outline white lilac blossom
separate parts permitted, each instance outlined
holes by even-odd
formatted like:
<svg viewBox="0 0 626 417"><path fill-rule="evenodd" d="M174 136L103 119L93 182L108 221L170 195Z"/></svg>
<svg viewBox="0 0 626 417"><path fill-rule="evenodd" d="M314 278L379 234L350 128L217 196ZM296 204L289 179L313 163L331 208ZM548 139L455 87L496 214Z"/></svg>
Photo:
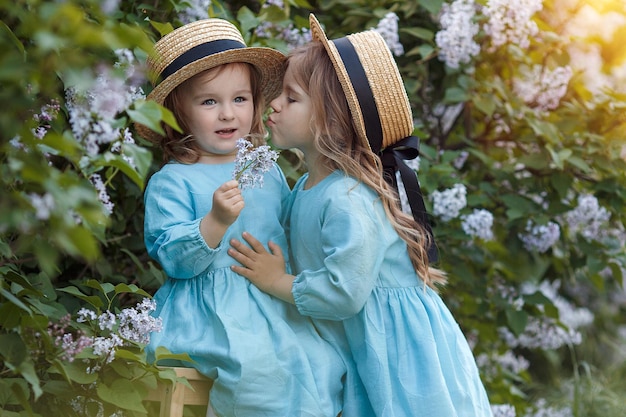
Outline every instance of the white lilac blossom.
<svg viewBox="0 0 626 417"><path fill-rule="evenodd" d="M514 91L519 97L523 101L528 105L535 108L540 111L548 111L557 108L561 100L566 93L569 82L573 74L572 68L568 66L555 68L554 70L550 70L540 65L535 65L527 76L523 79L514 79Z"/></svg>
<svg viewBox="0 0 626 417"><path fill-rule="evenodd" d="M106 186L103 182L100 175L96 173L91 176L90 180L98 192L98 197L101 202L106 210L108 214L112 214L114 206L114 202L111 202L110 197L107 192Z"/></svg>
<svg viewBox="0 0 626 417"><path fill-rule="evenodd" d="M255 35L262 38L282 40L287 44L287 49L291 50L295 48L311 42L312 36L309 28L296 28L293 23L289 23L286 27L281 26L268 21L265 21L256 27L254 31ZM281 0L266 1L262 7L263 9L271 6L275 6L282 9L285 6Z"/></svg>
<svg viewBox="0 0 626 417"><path fill-rule="evenodd" d="M106 14L111 15L120 8L119 7L120 0L101 0L100 5L102 11Z"/></svg>
<svg viewBox="0 0 626 417"><path fill-rule="evenodd" d="M450 4L444 3L442 7L442 14L440 18L440 22L442 29L435 35L435 41L439 49L439 59L444 62L451 68L457 68L462 64L466 64L470 62L472 58L480 53L480 46L474 40L474 36L478 34L479 30L479 25L473 21L476 13L476 6L473 0L455 0Z"/></svg>
<svg viewBox="0 0 626 417"><path fill-rule="evenodd" d="M94 320L98 317L96 313L92 310L85 308L81 308L77 313L77 317L76 321L80 323L88 322Z"/></svg>
<svg viewBox="0 0 626 417"><path fill-rule="evenodd" d="M462 169L469 156L469 152L467 151L461 151L459 155L453 160L452 165L453 165L455 169L460 170Z"/></svg>
<svg viewBox="0 0 626 417"><path fill-rule="evenodd" d="M491 42L494 47L498 47L508 43L514 44L525 49L530 45L530 38L535 36L539 31L537 24L531 19L535 14L543 8L542 0L519 0L514 2L509 0L488 0L483 12L488 19L484 27L485 33L491 37Z"/></svg>
<svg viewBox="0 0 626 417"><path fill-rule="evenodd" d="M482 374L486 376L496 378L504 372L518 375L527 370L530 364L528 360L522 356L515 354L512 350L508 350L504 354L492 353L481 353L476 358L476 362Z"/></svg>
<svg viewBox="0 0 626 417"><path fill-rule="evenodd" d="M600 206L596 197L592 195L579 195L577 201L577 207L565 214L564 218L568 226L571 233L580 233L586 240L600 240L603 236L603 228L610 218L610 214L605 208Z"/></svg>
<svg viewBox="0 0 626 417"><path fill-rule="evenodd" d="M156 309L156 301L145 298L133 308L128 308L124 309L118 314L119 322L119 326L118 331L121 337L127 340L132 341L137 343L148 344L150 339L151 332L160 332L162 329L162 319L153 317L149 314Z"/></svg>
<svg viewBox="0 0 626 417"><path fill-rule="evenodd" d="M530 283L524 283L521 288L522 294L530 294L539 291L551 301L557 309L559 313L559 320L566 326L572 329L576 329L590 325L594 319L593 313L588 309L584 307L577 308L569 301L560 295L558 291L561 285L560 279L553 281L542 281L538 286Z"/></svg>
<svg viewBox="0 0 626 417"><path fill-rule="evenodd" d="M239 182L239 186L242 190L254 188L262 188L264 181L264 173L268 172L273 166L279 155L277 151L272 150L268 145L254 147L251 142L243 138L239 138L236 144L238 150L235 161L235 167L231 177Z"/></svg>
<svg viewBox="0 0 626 417"><path fill-rule="evenodd" d="M497 405L491 405L491 409L493 416L494 417L516 417L516 412L515 407L509 404L499 404Z"/></svg>
<svg viewBox="0 0 626 417"><path fill-rule="evenodd" d="M518 234L519 239L523 242L525 248L529 251L535 251L539 253L544 253L550 249L558 240L560 237L560 229L557 223L551 222L543 225L535 224L532 220L528 220L526 226L525 233Z"/></svg>
<svg viewBox="0 0 626 417"><path fill-rule="evenodd" d="M81 331L74 332L75 334L67 332L71 319L69 314L62 317L61 318L58 323L49 323L48 328L48 334L53 340L56 347L60 348L61 351L60 358L72 363L76 356L82 352L86 348L92 346L92 340Z"/></svg>
<svg viewBox="0 0 626 417"><path fill-rule="evenodd" d="M48 220L52 211L53 211L55 207L55 203L54 199L52 195L48 193L41 195L35 193L31 193L27 195L31 204L35 210L35 214L38 220Z"/></svg>
<svg viewBox="0 0 626 417"><path fill-rule="evenodd" d="M40 113L32 115L34 120L39 123L39 126L33 130L33 135L39 139L42 139L47 133L50 128L50 124L57 116L60 110L60 104L58 100L52 100L50 104L47 104L41 107Z"/></svg>
<svg viewBox="0 0 626 417"><path fill-rule="evenodd" d="M494 237L492 229L493 225L493 214L484 209L475 209L471 214L461 216L462 221L461 226L463 230L467 235L487 241L493 240Z"/></svg>
<svg viewBox="0 0 626 417"><path fill-rule="evenodd" d="M108 337L100 336L93 338L93 345L92 345L94 354L103 358L105 358L105 363L111 363L115 358L116 348L123 346L123 340L116 334L112 334Z"/></svg>
<svg viewBox="0 0 626 417"><path fill-rule="evenodd" d="M188 4L188 7L183 8L178 14L178 19L184 24L191 23L201 19L205 19L209 17L208 10L211 4L211 0L186 0L184 3Z"/></svg>
<svg viewBox="0 0 626 417"><path fill-rule="evenodd" d="M100 329L103 330L113 330L113 329L117 322L116 317L113 313L109 311L104 311L98 318L98 324Z"/></svg>
<svg viewBox="0 0 626 417"><path fill-rule="evenodd" d="M524 417L574 417L573 410L569 407L565 407L559 408L548 406L547 401L541 397L536 403L533 410L527 411Z"/></svg>
<svg viewBox="0 0 626 417"><path fill-rule="evenodd" d="M455 184L452 188L441 191L434 191L431 196L433 203L433 214L446 222L459 216L460 212L467 204L466 196L467 192L465 185L461 184Z"/></svg>
<svg viewBox="0 0 626 417"><path fill-rule="evenodd" d="M554 350L566 345L579 345L583 339L579 329L592 323L594 318L593 314L586 308L578 308L564 298L559 295L557 290L560 286L560 280L552 282L545 281L537 285L525 283L521 290L525 294L530 294L539 291L550 300L557 309L559 314L559 321L547 316L535 317L530 317L526 327L520 336L513 335L507 327L498 329L500 335L510 348L520 347L533 349Z"/></svg>
<svg viewBox="0 0 626 417"><path fill-rule="evenodd" d="M582 339L581 333L573 329L565 329L561 326L553 319L549 317L529 317L528 322L523 332L519 336L515 336L509 329L503 327L498 329L500 336L510 348L520 347L532 349L553 350L557 349L565 345L577 345L581 343Z"/></svg>
<svg viewBox="0 0 626 417"><path fill-rule="evenodd" d="M90 89L86 91L81 91L71 87L66 90L66 105L69 115L69 119L74 137L83 144L88 155L98 155L101 145L108 145L122 139L123 134L117 126L116 116L129 108L135 100L145 98L142 88L135 85L129 85L126 80L113 76L112 72L105 69L100 72Z"/></svg>
<svg viewBox="0 0 626 417"><path fill-rule="evenodd" d="M393 55L400 56L404 54L404 49L402 44L400 43L398 31L398 24L399 18L394 12L389 12L379 22L376 28L372 28L382 36Z"/></svg>

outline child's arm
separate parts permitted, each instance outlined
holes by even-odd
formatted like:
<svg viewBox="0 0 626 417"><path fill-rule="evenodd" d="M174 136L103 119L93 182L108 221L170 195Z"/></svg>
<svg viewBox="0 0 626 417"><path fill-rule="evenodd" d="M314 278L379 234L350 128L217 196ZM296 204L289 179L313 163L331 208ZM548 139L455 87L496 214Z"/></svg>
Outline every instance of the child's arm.
<svg viewBox="0 0 626 417"><path fill-rule="evenodd" d="M238 217L244 206L244 201L236 180L231 180L221 185L213 194L213 203L211 211L205 215L200 224L200 232L207 244L211 248L217 248L228 228Z"/></svg>
<svg viewBox="0 0 626 417"><path fill-rule="evenodd" d="M248 247L236 239L232 239L230 243L232 247L228 250L228 254L244 266L235 265L231 266L232 270L248 279L261 290L267 293L292 304L296 304L291 292L294 276L286 273L285 262L280 246L271 241L267 243L272 253L267 251L259 241L247 232L243 232L243 237L250 246Z"/></svg>

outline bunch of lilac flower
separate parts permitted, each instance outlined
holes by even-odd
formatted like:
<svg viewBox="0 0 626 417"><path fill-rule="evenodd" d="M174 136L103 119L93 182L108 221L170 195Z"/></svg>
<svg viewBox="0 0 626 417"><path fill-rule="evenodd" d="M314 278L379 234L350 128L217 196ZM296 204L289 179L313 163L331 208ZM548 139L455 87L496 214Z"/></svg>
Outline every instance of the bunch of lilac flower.
<svg viewBox="0 0 626 417"><path fill-rule="evenodd" d="M73 362L76 356L82 352L86 348L92 346L92 340L88 337L80 330L73 333L68 331L71 319L69 314L60 319L58 323L50 323L48 329L49 336L53 339L53 343L61 350L61 359L69 362Z"/></svg>
<svg viewBox="0 0 626 417"><path fill-rule="evenodd" d="M540 253L544 253L556 243L560 237L560 229L557 223L549 222L544 225L540 225L534 224L532 220L528 220L525 231L527 232L518 234L519 239L523 242L525 248L529 251L535 251Z"/></svg>
<svg viewBox="0 0 626 417"><path fill-rule="evenodd" d="M178 15L179 20L184 24L192 23L192 22L209 17L208 10L211 4L211 0L188 0L183 3L190 6L181 9Z"/></svg>
<svg viewBox="0 0 626 417"><path fill-rule="evenodd" d="M288 50L307 44L311 41L311 33L309 28L296 28L291 22L285 27L281 26L269 21L264 21L255 28L254 32L256 36L269 39L278 40L283 40L287 45ZM261 7L262 10L274 6L280 9L284 9L285 7L283 0L266 0Z"/></svg>
<svg viewBox="0 0 626 417"><path fill-rule="evenodd" d="M557 309L559 314L559 323L556 319L547 316L535 317L530 317L525 329L521 334L516 336L507 328L499 328L500 337L512 348L520 347L534 349L553 350L565 345L579 345L582 341L582 335L578 329L592 323L594 319L593 313L585 308L578 308L557 293L561 283L557 280L553 282L544 281L538 285L525 284L520 291L524 294L531 294L538 291L548 298Z"/></svg>
<svg viewBox="0 0 626 417"><path fill-rule="evenodd" d="M435 41L439 49L439 59L444 62L451 68L457 68L462 64L466 64L470 62L472 58L480 53L480 46L473 40L479 31L479 25L473 22L476 14L476 6L473 0L455 0L450 4L444 3L442 7L442 13L440 19L442 30L438 32L435 37Z"/></svg>
<svg viewBox="0 0 626 417"><path fill-rule="evenodd" d="M392 53L396 56L400 56L404 54L404 49L402 44L400 43L398 31L398 22L399 18L394 12L388 12L373 30L377 32L382 36Z"/></svg>
<svg viewBox="0 0 626 417"><path fill-rule="evenodd" d="M278 159L279 153L273 150L267 145L255 147L251 142L244 138L239 138L236 145L238 150L235 162L235 167L232 174L232 178L238 181L240 189L262 188L264 181L264 173L268 172L273 166L274 162Z"/></svg>
<svg viewBox="0 0 626 417"><path fill-rule="evenodd" d="M433 201L433 214L442 219L442 221L446 222L459 216L461 210L466 206L467 202L466 198L467 192L465 185L461 184L455 184L452 188L442 191L434 191L431 197Z"/></svg>
<svg viewBox="0 0 626 417"><path fill-rule="evenodd" d="M610 218L610 214L605 208L600 206L596 197L592 195L580 195L577 200L577 207L565 214L564 218L569 228L570 232L575 233L580 233L586 240L598 240L602 238L603 228Z"/></svg>
<svg viewBox="0 0 626 417"><path fill-rule="evenodd" d="M562 97L566 94L568 85L573 73L572 69L568 66L556 68L552 71L540 65L535 65L525 79L514 79L514 90L525 103L534 107L541 111L546 111L554 109L558 106Z"/></svg>
<svg viewBox="0 0 626 417"><path fill-rule="evenodd" d="M509 404L493 404L491 405L491 409L493 416L494 417L516 417L516 412L515 407Z"/></svg>
<svg viewBox="0 0 626 417"><path fill-rule="evenodd" d="M461 225L463 230L467 235L481 239L485 241L491 241L494 237L492 229L494 216L489 211L482 209L475 209L471 214L461 216L462 223Z"/></svg>
<svg viewBox="0 0 626 417"><path fill-rule="evenodd" d="M149 314L157 308L154 300L145 298L133 308L126 308L116 315L108 310L98 315L92 310L85 308L80 309L77 314L77 322L90 324L94 333L91 346L95 355L103 359L105 364L114 361L117 348L133 343L148 344L151 332L159 332L162 328L162 319L153 317ZM90 369L95 372L100 366L96 366Z"/></svg>
<svg viewBox="0 0 626 417"><path fill-rule="evenodd" d="M512 2L509 0L488 0L487 4L483 12L485 16L489 19L487 24L484 27L486 34L490 36L494 47L498 47L508 43L514 44L524 49L528 47L530 43L529 38L536 35L539 31L537 24L531 19L535 14L543 8L543 0L520 0L516 2Z"/></svg>

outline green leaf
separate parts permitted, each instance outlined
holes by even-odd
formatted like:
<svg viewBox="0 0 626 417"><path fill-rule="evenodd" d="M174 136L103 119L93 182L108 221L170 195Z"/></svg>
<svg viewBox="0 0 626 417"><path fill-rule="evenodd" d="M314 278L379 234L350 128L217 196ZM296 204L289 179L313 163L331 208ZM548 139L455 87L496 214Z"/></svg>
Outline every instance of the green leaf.
<svg viewBox="0 0 626 417"><path fill-rule="evenodd" d="M155 351L155 363L164 360L176 360L188 362L191 364L195 362L187 353L176 354L171 352L166 348L161 346L158 346Z"/></svg>
<svg viewBox="0 0 626 417"><path fill-rule="evenodd" d="M73 286L61 288L57 290L63 292L73 295L82 300L87 302L98 309L102 308L104 304L101 298L97 296L88 296L84 294L77 288Z"/></svg>
<svg viewBox="0 0 626 417"><path fill-rule="evenodd" d="M142 396L131 381L123 379L117 379L109 386L103 383L97 385L97 392L100 399L123 409L145 413L147 412L142 403Z"/></svg>
<svg viewBox="0 0 626 417"><path fill-rule="evenodd" d="M440 10L443 3L443 0L419 0L419 4L423 6L427 11L434 15L438 14Z"/></svg>
<svg viewBox="0 0 626 417"><path fill-rule="evenodd" d="M81 384L90 384L96 382L98 378L98 374L93 372L89 374L87 371L88 363L78 360L71 362L62 362L57 360L53 364L55 371L60 373L69 382L75 382Z"/></svg>
<svg viewBox="0 0 626 417"><path fill-rule="evenodd" d="M115 293L116 295L122 293L128 293L139 294L149 298L151 298L151 295L142 289L138 287L134 284L128 284L120 283L115 286Z"/></svg>
<svg viewBox="0 0 626 417"><path fill-rule="evenodd" d="M419 27L414 27L406 28L400 28L400 32L409 34L414 37L425 40L430 41L434 40L434 32L428 29Z"/></svg>
<svg viewBox="0 0 626 417"><path fill-rule="evenodd" d="M237 19L240 23L241 27L241 31L247 42L250 36L250 31L258 26L261 22L249 8L244 6L239 9L237 15Z"/></svg>
<svg viewBox="0 0 626 417"><path fill-rule="evenodd" d="M513 332L518 337L524 330L527 324L528 319L528 315L525 311L521 310L516 310L512 307L508 306L505 310L507 321L508 326Z"/></svg>
<svg viewBox="0 0 626 417"><path fill-rule="evenodd" d="M464 89L457 87L451 87L446 89L444 98L444 102L449 103L457 103L467 101L469 97L468 93Z"/></svg>
<svg viewBox="0 0 626 417"><path fill-rule="evenodd" d="M492 97L484 95L475 95L472 99L473 104L482 112L486 115L490 117L492 116L496 108L496 104L494 99Z"/></svg>
<svg viewBox="0 0 626 417"><path fill-rule="evenodd" d="M0 288L0 296L4 297L5 298L14 305L19 308L23 310L30 315L32 314L32 313L31 309L20 300L11 293L8 291L2 288Z"/></svg>
<svg viewBox="0 0 626 417"><path fill-rule="evenodd" d="M9 333L7 334L0 334L0 355L4 363L9 364L16 367L26 360L28 350L26 346L19 335L14 333Z"/></svg>

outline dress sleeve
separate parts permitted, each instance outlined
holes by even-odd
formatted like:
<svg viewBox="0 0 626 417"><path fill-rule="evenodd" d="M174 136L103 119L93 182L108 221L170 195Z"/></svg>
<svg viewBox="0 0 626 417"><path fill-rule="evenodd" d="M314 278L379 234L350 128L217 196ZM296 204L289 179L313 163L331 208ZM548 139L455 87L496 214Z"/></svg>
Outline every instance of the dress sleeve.
<svg viewBox="0 0 626 417"><path fill-rule="evenodd" d="M144 233L145 245L150 256L157 260L170 278L187 279L195 277L207 269L211 264L216 254L221 248L221 244L215 249L210 248L206 243L200 232L200 222L204 214L195 213L194 206L189 187L181 177L174 175L161 176L157 173L150 180L144 195L145 206Z"/></svg>
<svg viewBox="0 0 626 417"><path fill-rule="evenodd" d="M379 227L381 220L375 203L370 193L363 194L354 189L345 195L334 198L328 202L328 206L324 211L321 227L323 262L317 270L304 270L296 276L292 289L296 305L301 314L320 319L344 320L355 315L361 310L376 284L383 257L384 238Z"/></svg>

